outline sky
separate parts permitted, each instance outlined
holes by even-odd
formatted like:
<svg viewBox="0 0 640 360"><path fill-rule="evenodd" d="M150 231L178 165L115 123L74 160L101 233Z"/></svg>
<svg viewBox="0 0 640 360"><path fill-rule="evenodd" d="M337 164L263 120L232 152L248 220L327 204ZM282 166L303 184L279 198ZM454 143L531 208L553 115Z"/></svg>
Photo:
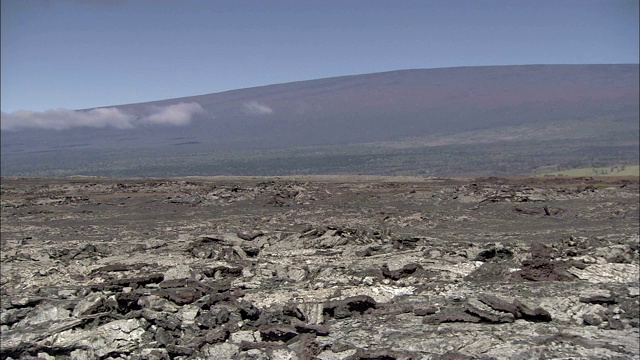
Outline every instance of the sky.
<svg viewBox="0 0 640 360"><path fill-rule="evenodd" d="M35 120L67 115L72 110L93 108L198 95L271 84L338 76L406 69L496 65L639 63L639 0L241 0L1 0L1 108L4 119L12 115L15 122L22 115ZM161 109L144 119L118 119L122 127L132 126L132 121L169 121L163 114L198 113L197 104L180 104L182 108ZM94 114L97 119L108 115L105 111Z"/></svg>

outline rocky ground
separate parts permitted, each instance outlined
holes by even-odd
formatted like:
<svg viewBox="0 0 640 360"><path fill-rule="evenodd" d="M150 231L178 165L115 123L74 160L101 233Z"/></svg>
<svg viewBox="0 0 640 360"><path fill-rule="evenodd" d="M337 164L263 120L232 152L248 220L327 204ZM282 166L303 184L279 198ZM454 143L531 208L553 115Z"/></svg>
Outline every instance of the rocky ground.
<svg viewBox="0 0 640 360"><path fill-rule="evenodd" d="M336 177L130 179L75 178L57 179L2 178L1 206L1 358L86 359L513 359L639 359L639 179L482 178L472 179Z"/></svg>

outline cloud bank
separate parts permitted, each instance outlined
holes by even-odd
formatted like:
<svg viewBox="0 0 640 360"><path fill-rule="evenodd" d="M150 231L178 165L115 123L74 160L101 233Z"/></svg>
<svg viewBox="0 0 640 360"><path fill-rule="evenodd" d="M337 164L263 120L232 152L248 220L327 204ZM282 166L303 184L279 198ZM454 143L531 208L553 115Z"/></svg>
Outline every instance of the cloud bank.
<svg viewBox="0 0 640 360"><path fill-rule="evenodd" d="M0 125L0 130L15 130L23 128L63 130L78 127L88 127L97 128L114 127L120 129L128 129L143 125L161 125L182 126L190 123L194 115L205 112L198 103L191 103L182 103L165 106L154 106L148 114L140 117L126 113L114 107L106 108L101 108L85 111L77 111L65 109L56 109L39 112L24 110L8 113L1 112Z"/></svg>
<svg viewBox="0 0 640 360"><path fill-rule="evenodd" d="M271 114L273 113L273 109L266 105L260 103L256 101L250 101L252 102L247 102L243 104L243 110L246 114L255 115L266 115Z"/></svg>

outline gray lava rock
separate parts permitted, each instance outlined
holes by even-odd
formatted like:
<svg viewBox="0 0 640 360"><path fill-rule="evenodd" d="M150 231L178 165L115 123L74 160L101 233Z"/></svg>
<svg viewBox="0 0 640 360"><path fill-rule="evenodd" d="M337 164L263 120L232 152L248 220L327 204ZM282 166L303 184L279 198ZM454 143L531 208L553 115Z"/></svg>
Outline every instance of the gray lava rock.
<svg viewBox="0 0 640 360"><path fill-rule="evenodd" d="M376 307L376 301L371 297L364 295L360 295L338 300L330 301L324 304L323 313L330 317L339 318L348 317L355 313L363 314L367 310Z"/></svg>
<svg viewBox="0 0 640 360"><path fill-rule="evenodd" d="M446 308L435 314L428 316L424 317L422 321L425 324L435 324L455 322L465 322L476 323L481 322L482 319L478 316L469 313L460 308Z"/></svg>
<svg viewBox="0 0 640 360"><path fill-rule="evenodd" d="M487 294L482 294L478 295L478 300L488 306L497 311L507 312L512 314L514 317L519 318L520 314L517 307L515 305L497 297Z"/></svg>
<svg viewBox="0 0 640 360"><path fill-rule="evenodd" d="M516 299L513 303L517 307L519 312L520 312L523 319L536 322L548 322L552 320L552 318L549 312L539 307L534 309L528 307Z"/></svg>
<svg viewBox="0 0 640 360"><path fill-rule="evenodd" d="M413 263L405 265L400 269L391 271L388 267L387 264L383 264L381 271L384 277L394 280L398 280L409 276L416 272L417 270L422 268L421 264Z"/></svg>
<svg viewBox="0 0 640 360"><path fill-rule="evenodd" d="M244 240L251 241L265 234L261 231L257 230L252 230L254 231L241 231L237 232L237 236L242 239Z"/></svg>
<svg viewBox="0 0 640 360"><path fill-rule="evenodd" d="M509 313L501 313L481 308L482 304L476 301L470 301L464 305L467 312L471 314L479 317L486 321L493 323L509 323L514 322L515 318L513 314Z"/></svg>
<svg viewBox="0 0 640 360"><path fill-rule="evenodd" d="M431 315L435 314L438 310L438 308L434 306L427 306L425 307L417 307L413 309L413 313L417 316L422 316Z"/></svg>
<svg viewBox="0 0 640 360"><path fill-rule="evenodd" d="M260 334L263 341L268 341L272 342L279 341L285 342L289 340L298 335L298 333L294 327L286 325L279 325L266 327L260 329Z"/></svg>
<svg viewBox="0 0 640 360"><path fill-rule="evenodd" d="M600 304L608 305L617 303L617 300L611 294L607 289L602 291L598 291L580 294L579 301L583 303Z"/></svg>

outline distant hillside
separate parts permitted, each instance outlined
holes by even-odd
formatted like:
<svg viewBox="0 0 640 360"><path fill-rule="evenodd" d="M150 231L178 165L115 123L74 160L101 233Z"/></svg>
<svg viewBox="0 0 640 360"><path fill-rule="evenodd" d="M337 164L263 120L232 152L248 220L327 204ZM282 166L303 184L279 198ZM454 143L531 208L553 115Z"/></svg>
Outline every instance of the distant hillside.
<svg viewBox="0 0 640 360"><path fill-rule="evenodd" d="M521 147L548 141L570 140L574 166L593 166L588 162L609 161L599 156L617 146L611 161L624 162L637 153L639 108L639 66L635 64L616 65L543 65L468 67L397 71L296 82L146 103L114 106L123 113L141 118L154 109L182 103L198 103L204 111L194 115L189 125L177 126L149 125L126 129L78 127L64 130L25 129L2 132L2 174L67 174L71 172L95 173L95 163L112 164L109 174L147 176L162 173L160 168L153 171L135 170L150 165L139 163L148 157L155 158L158 165L167 163L166 175L204 174L221 172L215 163L257 157L251 150L273 155L295 147L280 162L314 147L323 148L313 153L350 151L372 155L380 154L401 153L400 149L446 146L467 146L503 142ZM358 166L310 168L302 163L297 167L275 162L271 173L339 171L354 169ZM580 146L601 146L594 159L581 158ZM487 168L483 173L502 174L512 171ZM531 167L558 164L559 159L549 158L549 164L534 163ZM393 172L393 167L383 165L379 173ZM414 170L420 172L427 163L415 163ZM451 174L437 173L441 175L465 174L464 168ZM225 171L234 172L235 166L229 165Z"/></svg>

